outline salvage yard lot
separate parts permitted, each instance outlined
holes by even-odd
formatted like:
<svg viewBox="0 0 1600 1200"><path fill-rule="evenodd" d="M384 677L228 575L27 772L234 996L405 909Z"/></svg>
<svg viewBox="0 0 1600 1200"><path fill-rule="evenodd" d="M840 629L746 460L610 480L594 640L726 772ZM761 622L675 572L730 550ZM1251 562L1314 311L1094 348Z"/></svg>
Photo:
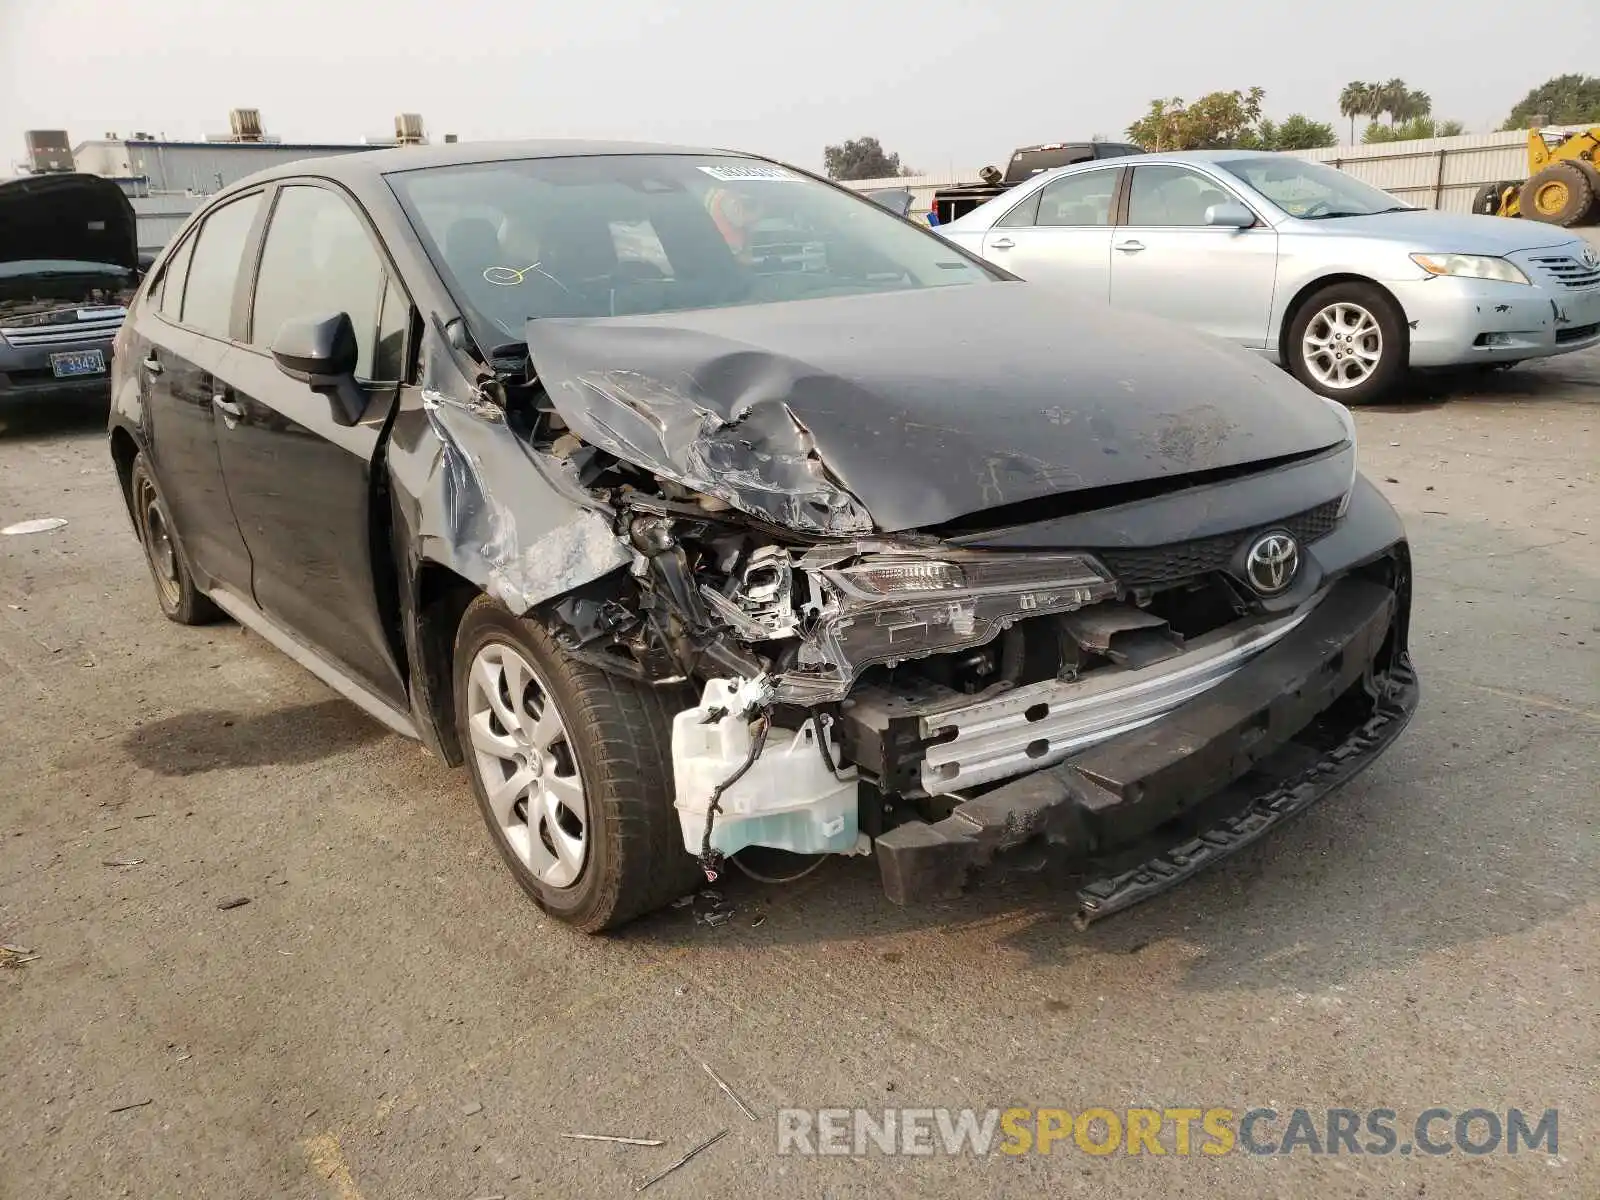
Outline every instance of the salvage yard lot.
<svg viewBox="0 0 1600 1200"><path fill-rule="evenodd" d="M0 941L29 948L32 960L0 972L0 1197L208 1196L336 1198L624 1195L720 1128L729 1136L649 1190L660 1197L1069 1195L1574 1196L1600 1195L1600 914L1595 782L1600 773L1600 351L1490 377L1426 381L1396 405L1358 412L1364 469L1401 510L1414 543L1417 589L1412 639L1424 700L1410 731L1368 773L1304 817L1181 889L1081 933L1057 882L1035 879L928 909L898 910L883 899L871 861L835 861L788 889L733 879L733 919L713 927L679 907L600 940L576 935L533 909L497 860L461 775L384 730L261 641L231 625L186 630L162 620L119 498L98 415L0 408L0 523L63 516L58 532L0 538L0 684L7 737L0 749ZM1560 1110L1558 1154L1383 1158L1088 1156L1066 1141L1048 1157L806 1158L776 1154L778 1108L944 1106L1394 1108L1405 1122L1425 1107ZM561 1140L569 1130L661 1138L660 1149ZM708 1062L760 1115L750 1123L700 1069Z"/></svg>

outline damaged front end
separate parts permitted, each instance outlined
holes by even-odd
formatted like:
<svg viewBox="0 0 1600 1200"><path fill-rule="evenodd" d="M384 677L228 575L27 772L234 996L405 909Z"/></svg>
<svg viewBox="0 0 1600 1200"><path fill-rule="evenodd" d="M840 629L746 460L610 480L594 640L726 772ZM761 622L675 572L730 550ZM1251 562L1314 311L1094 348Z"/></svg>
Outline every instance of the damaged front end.
<svg viewBox="0 0 1600 1200"><path fill-rule="evenodd" d="M1379 529L1376 547L1341 532L1340 500L1274 525L1308 535L1296 588L1269 605L1229 569L1183 559L1167 578L1118 579L1115 552L973 550L918 532L844 537L782 524L723 479L718 496L618 457L562 429L544 447L614 513L613 534L629 564L534 608L571 654L602 668L660 685L691 685L701 699L674 719L673 767L684 846L715 879L725 857L755 845L804 854L876 854L890 898L903 903L955 895L989 865L1032 865L1042 850L1098 873L1078 894L1083 919L1106 914L1173 884L1323 794L1393 740L1416 702L1405 645L1410 563L1370 488L1360 494L1356 524ZM1262 530L1239 530L1241 548Z"/></svg>
<svg viewBox="0 0 1600 1200"><path fill-rule="evenodd" d="M727 857L757 845L802 854L874 854L890 897L901 904L956 895L984 868L1068 860L1091 874L1078 895L1084 919L1106 914L1184 878L1336 786L1388 745L1414 709L1417 692L1406 649L1411 570L1402 531L1388 504L1354 472L1354 440L1276 456L1264 467L1198 463L1199 472L1122 488L1123 506L1061 505L1049 473L951 505L956 486L927 485L941 522L882 521L884 479L869 486L812 426L834 414L790 360L742 353L711 358L698 372L597 370L561 359L562 337L552 334L519 372L501 371L484 388L550 484L582 499L586 550L556 573L534 570L541 543L493 554L508 606L543 623L575 659L685 696L673 722L672 765L683 845L715 879ZM1281 580L1261 588L1250 562L1268 539ZM1211 520L1205 537L1172 539L1172 530ZM986 531L982 503L1012 519Z"/></svg>

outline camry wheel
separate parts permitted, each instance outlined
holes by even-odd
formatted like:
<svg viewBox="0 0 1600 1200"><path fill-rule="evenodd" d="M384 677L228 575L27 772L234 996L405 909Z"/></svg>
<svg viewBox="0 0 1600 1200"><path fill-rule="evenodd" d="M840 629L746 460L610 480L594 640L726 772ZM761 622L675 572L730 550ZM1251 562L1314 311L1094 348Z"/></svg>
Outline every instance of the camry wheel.
<svg viewBox="0 0 1600 1200"><path fill-rule="evenodd" d="M502 858L524 889L547 912L588 932L606 929L665 904L692 889L699 878L697 864L684 848L672 799L669 732L672 713L694 701L680 689L659 689L612 675L569 658L541 626L519 619L485 596L467 608L456 636L454 671L457 730L479 807Z"/></svg>
<svg viewBox="0 0 1600 1200"><path fill-rule="evenodd" d="M135 458L129 480L133 518L156 589L158 602L165 616L179 624L196 625L217 620L221 614L211 600L196 586L185 554L147 459L142 451Z"/></svg>
<svg viewBox="0 0 1600 1200"><path fill-rule="evenodd" d="M1347 404L1369 402L1389 390L1408 357L1404 327L1393 302L1375 286L1351 283L1324 288L1304 302L1290 326L1287 352L1294 375L1313 390Z"/></svg>

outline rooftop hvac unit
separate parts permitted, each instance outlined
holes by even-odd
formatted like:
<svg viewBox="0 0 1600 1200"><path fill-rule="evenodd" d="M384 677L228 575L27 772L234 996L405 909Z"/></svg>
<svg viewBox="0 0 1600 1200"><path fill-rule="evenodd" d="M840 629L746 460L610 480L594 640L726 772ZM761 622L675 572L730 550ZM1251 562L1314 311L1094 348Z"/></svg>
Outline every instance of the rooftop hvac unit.
<svg viewBox="0 0 1600 1200"><path fill-rule="evenodd" d="M415 113L401 113L395 117L395 141L401 145L420 145L425 143L424 129L422 115Z"/></svg>
<svg viewBox="0 0 1600 1200"><path fill-rule="evenodd" d="M25 134L30 169L33 173L72 172L75 168L75 161L71 150L67 132L63 130L29 130Z"/></svg>
<svg viewBox="0 0 1600 1200"><path fill-rule="evenodd" d="M234 140L242 142L257 142L262 140L262 127L259 109L250 108L234 108L229 112L230 128Z"/></svg>

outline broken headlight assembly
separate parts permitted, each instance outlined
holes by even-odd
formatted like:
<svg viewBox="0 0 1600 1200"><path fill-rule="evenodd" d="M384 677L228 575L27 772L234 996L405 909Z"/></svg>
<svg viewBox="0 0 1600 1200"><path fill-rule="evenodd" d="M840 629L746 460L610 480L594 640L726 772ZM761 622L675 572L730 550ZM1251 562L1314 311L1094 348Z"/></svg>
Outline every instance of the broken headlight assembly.
<svg viewBox="0 0 1600 1200"><path fill-rule="evenodd" d="M1090 556L1078 554L1001 554L948 550L919 553L868 553L853 561L841 561L837 551L819 548L800 557L797 564L805 598L800 607L802 638L792 665L775 680L778 700L812 705L842 699L865 667L948 653L983 645L1020 620L1070 610L1113 597L1117 590L1109 572Z"/></svg>
<svg viewBox="0 0 1600 1200"><path fill-rule="evenodd" d="M1350 474L1338 510L1338 516L1343 518L1351 502L1358 471L1358 441L1356 425L1351 410L1337 401L1323 397L1324 401L1343 425L1350 448Z"/></svg>

